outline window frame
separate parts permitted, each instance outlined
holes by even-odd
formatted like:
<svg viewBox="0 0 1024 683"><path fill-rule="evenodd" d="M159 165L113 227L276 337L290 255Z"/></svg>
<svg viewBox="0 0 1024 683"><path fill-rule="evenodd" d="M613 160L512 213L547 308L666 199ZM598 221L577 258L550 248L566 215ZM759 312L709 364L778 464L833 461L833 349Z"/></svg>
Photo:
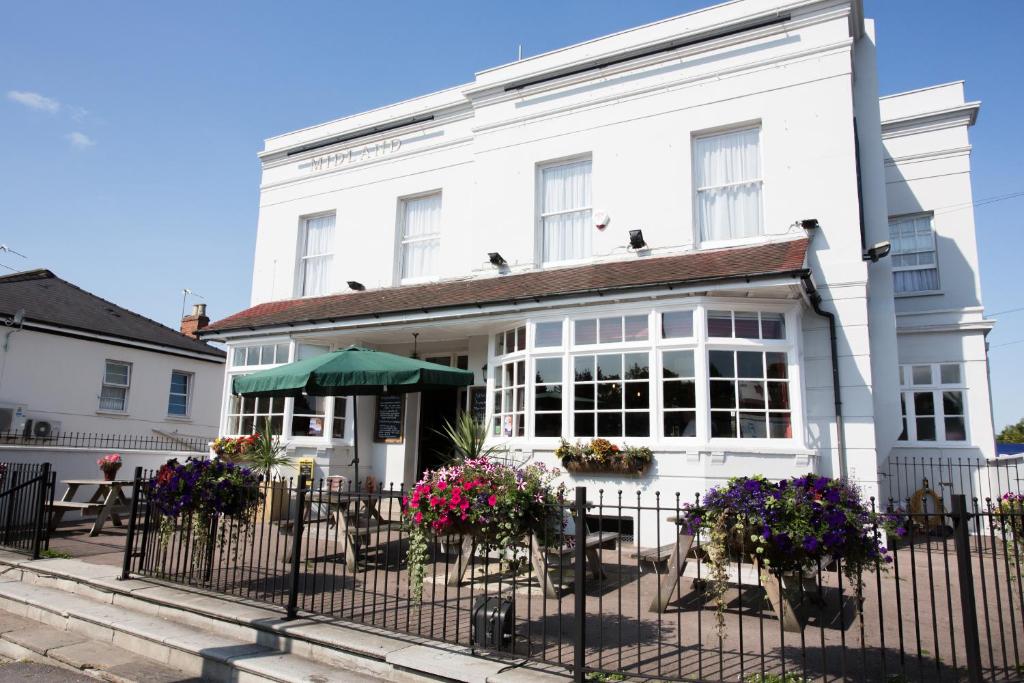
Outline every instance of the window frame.
<svg viewBox="0 0 1024 683"><path fill-rule="evenodd" d="M296 265L296 276L295 289L297 298L312 298L329 295L334 292L333 269L329 270L327 287L329 291L312 293L305 292L305 283L307 262L312 259L326 259L332 265L334 259L337 240L337 210L327 210L311 214L304 215L299 217L299 224ZM305 254L308 242L308 226L310 221L329 216L334 216L334 225L332 229L331 251L313 255Z"/></svg>
<svg viewBox="0 0 1024 683"><path fill-rule="evenodd" d="M888 217L888 231L890 243L894 243L892 230L894 223L916 220L922 218L927 218L931 237L931 249L900 252L894 250L890 253L890 257L912 254L932 253L934 257L933 264L908 266L892 264L894 297L903 297L923 296L942 293L942 284L937 241L934 219L934 213L929 211L894 215ZM931 289L896 291L896 278L895 273L915 271L916 270L935 270L936 287Z"/></svg>
<svg viewBox="0 0 1024 683"><path fill-rule="evenodd" d="M435 266L436 272L427 275L413 276L406 276L404 272L404 264L405 246L410 243L430 241L437 241L438 250L440 250L443 231L444 209L444 195L442 187L422 192L398 197L395 236L396 234L395 273L394 281L396 285L411 284L436 281L440 276L440 258ZM440 199L441 207L441 217L437 232L427 236L407 239L405 235L406 223L406 207L408 203L428 198L436 196Z"/></svg>
<svg viewBox="0 0 1024 683"><path fill-rule="evenodd" d="M167 414L168 418L182 420L187 420L191 419L192 401L194 393L195 373L176 369L172 369L171 374L171 381L168 396L168 409ZM187 384L184 395L185 399L185 410L183 414L177 414L170 411L171 406L170 401L172 396L181 396L182 394L174 392L174 378L175 374L185 376Z"/></svg>
<svg viewBox="0 0 1024 683"><path fill-rule="evenodd" d="M901 417L904 427L896 441L897 446L924 447L973 447L969 413L969 390L966 378L966 364L962 361L943 361L939 362L902 363L899 366L899 397L901 408ZM946 422L948 418L962 419L964 439L948 439ZM928 440L918 439L918 419L931 419L936 439ZM960 393L961 413L946 413L944 395L948 392ZM918 417L915 394L931 394L932 412ZM959 378L958 382L942 383L942 366L956 366L959 370ZM928 384L918 384L913 381L914 368L929 368L930 375Z"/></svg>
<svg viewBox="0 0 1024 683"><path fill-rule="evenodd" d="M593 228L594 196L594 160L591 152L584 152L564 157L538 162L535 166L534 176L535 196L535 262L542 268L583 263L593 258L593 237L591 232ZM590 206L550 212L544 212L545 199L543 177L545 171L555 168L583 163L590 163ZM546 260L544 250L544 219L548 217L582 212L587 210L591 216L586 228L588 253L582 256L559 260Z"/></svg>
<svg viewBox="0 0 1024 683"><path fill-rule="evenodd" d="M101 381L101 391L98 397L98 405L97 412L120 414L127 414L129 398L131 390L131 382L133 371L133 363L114 359L105 359ZM103 406L103 390L108 387L115 389L123 390L122 408L111 408ZM112 364L123 366L126 370L126 379L124 384L108 382L107 377L108 366Z"/></svg>
<svg viewBox="0 0 1024 683"><path fill-rule="evenodd" d="M765 215L767 203L765 176L765 128L762 121L759 119L691 132L689 149L690 159L690 181L692 190L690 197L692 209L691 225L693 244L700 248L714 248L732 245L744 244L763 239L767 234ZM755 235L721 240L703 239L700 218L700 192L744 185L750 185L759 184L759 194L761 223ZM751 130L758 130L758 149L759 165L761 173L759 179L727 183L721 185L697 186L698 157L696 153L698 141L743 132Z"/></svg>

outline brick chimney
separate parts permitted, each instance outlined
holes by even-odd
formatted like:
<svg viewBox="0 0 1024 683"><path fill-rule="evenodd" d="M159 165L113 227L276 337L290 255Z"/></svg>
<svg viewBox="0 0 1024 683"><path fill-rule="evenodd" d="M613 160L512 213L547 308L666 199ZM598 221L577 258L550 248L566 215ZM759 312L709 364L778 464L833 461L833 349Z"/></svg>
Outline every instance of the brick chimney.
<svg viewBox="0 0 1024 683"><path fill-rule="evenodd" d="M185 335L198 339L197 332L208 326L210 321L206 314L206 303L197 303L193 305L191 314L184 316L181 321L180 332Z"/></svg>

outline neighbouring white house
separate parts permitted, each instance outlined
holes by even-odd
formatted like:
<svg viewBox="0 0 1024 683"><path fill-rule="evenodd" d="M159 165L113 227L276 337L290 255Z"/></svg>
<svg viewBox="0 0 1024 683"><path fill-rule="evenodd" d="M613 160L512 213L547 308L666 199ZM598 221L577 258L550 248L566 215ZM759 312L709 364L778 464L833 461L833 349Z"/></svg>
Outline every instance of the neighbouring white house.
<svg viewBox="0 0 1024 683"><path fill-rule="evenodd" d="M851 478L870 495L886 495L878 470L896 453L979 459L994 456L985 337L993 322L983 317L971 201L968 130L980 105L965 101L961 82L879 98L874 29L859 0L737 0L478 72L464 85L273 137L265 142L251 307L210 325L201 336L228 344L227 389L233 376L356 343L473 370L477 386L383 401L359 397L360 461L380 482L409 485L436 462L440 422L468 409L487 423L491 443L509 448L517 459L554 462L559 441L598 438L653 449L654 465L640 478L580 474L570 481L630 496L680 492L685 499L730 476L759 472L774 478L814 471ZM298 456L314 457L320 474L351 474L351 399L240 399L225 391L221 430L242 435L267 416Z"/></svg>
<svg viewBox="0 0 1024 683"><path fill-rule="evenodd" d="M0 277L0 430L6 442L43 447L49 445L80 446L86 443L72 435L83 434L148 438L213 437L218 432L225 352L195 337L195 331L209 322L202 304L182 320L182 331L174 330L89 293L41 268ZM131 439L111 439L111 443L132 443Z"/></svg>

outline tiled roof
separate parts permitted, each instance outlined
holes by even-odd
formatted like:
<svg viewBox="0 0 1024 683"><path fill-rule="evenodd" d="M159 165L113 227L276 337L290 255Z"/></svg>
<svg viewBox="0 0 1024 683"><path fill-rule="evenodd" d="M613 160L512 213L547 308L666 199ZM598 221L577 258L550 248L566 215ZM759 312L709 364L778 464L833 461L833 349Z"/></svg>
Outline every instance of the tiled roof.
<svg viewBox="0 0 1024 683"><path fill-rule="evenodd" d="M808 240L801 238L746 247L696 251L682 255L634 259L481 278L477 278L386 288L318 297L277 301L260 304L213 323L202 332L236 330L321 321L357 318L376 314L505 303L628 289L749 277L759 277L795 273L803 269Z"/></svg>
<svg viewBox="0 0 1024 683"><path fill-rule="evenodd" d="M59 327L67 330L100 334L129 341L140 342L206 355L219 360L225 356L224 351L179 332L92 294L58 277L48 269L36 269L0 277L0 314L9 319L20 309L25 309L25 324L34 322Z"/></svg>

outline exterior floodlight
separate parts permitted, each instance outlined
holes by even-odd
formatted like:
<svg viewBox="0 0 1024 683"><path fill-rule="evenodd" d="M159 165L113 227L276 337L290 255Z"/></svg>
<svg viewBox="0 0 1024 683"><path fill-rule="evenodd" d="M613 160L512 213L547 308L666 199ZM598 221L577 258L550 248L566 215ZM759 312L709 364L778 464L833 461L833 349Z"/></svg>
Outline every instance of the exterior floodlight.
<svg viewBox="0 0 1024 683"><path fill-rule="evenodd" d="M365 286L361 283L357 281L348 281L347 284L350 289L356 291L365 291Z"/></svg>
<svg viewBox="0 0 1024 683"><path fill-rule="evenodd" d="M497 267L501 267L507 265L506 261L499 252L489 252L488 255L489 261L493 266Z"/></svg>
<svg viewBox="0 0 1024 683"><path fill-rule="evenodd" d="M814 230L820 227L819 221L815 217L810 219L803 219L799 221L800 226L805 230Z"/></svg>
<svg viewBox="0 0 1024 683"><path fill-rule="evenodd" d="M876 262L888 255L891 250L891 242L887 241L883 241L874 245L865 251L862 258L866 261Z"/></svg>
<svg viewBox="0 0 1024 683"><path fill-rule="evenodd" d="M641 229L629 230L629 245L631 249L638 250L648 246L645 240Z"/></svg>
<svg viewBox="0 0 1024 683"><path fill-rule="evenodd" d="M17 311L14 315L12 322L13 326L21 327L24 321L26 310L23 308Z"/></svg>

